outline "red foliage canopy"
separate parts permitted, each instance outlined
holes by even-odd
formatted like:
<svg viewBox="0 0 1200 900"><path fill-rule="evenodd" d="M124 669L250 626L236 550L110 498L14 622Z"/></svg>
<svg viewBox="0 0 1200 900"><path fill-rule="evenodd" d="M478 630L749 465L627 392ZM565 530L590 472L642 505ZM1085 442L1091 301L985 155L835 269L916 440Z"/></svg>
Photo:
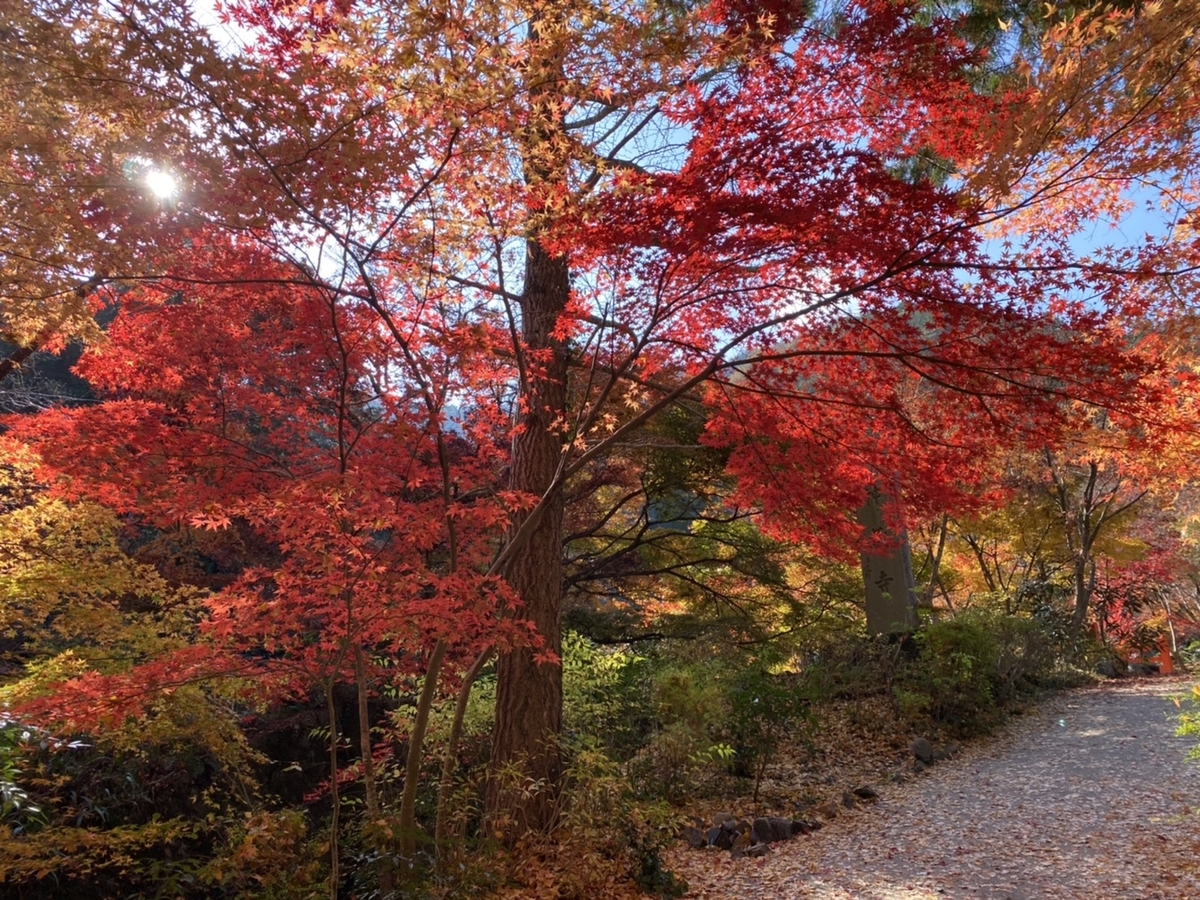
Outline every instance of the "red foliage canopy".
<svg viewBox="0 0 1200 900"><path fill-rule="evenodd" d="M423 20L402 4L357 23L354 3L325 4L317 19L291 5L246 0L240 14L264 31L255 52L229 62L169 22L129 20L152 53L139 58L212 130L195 149L196 189L214 208L177 214L175 252L149 279L122 294L107 343L90 351L80 367L104 402L19 423L67 495L94 498L151 522L219 527L236 520L262 533L279 555L271 566L248 571L211 601L207 631L223 655L256 655L293 688L338 678L357 646L414 662L413 649L443 638L460 650L533 639L521 621L497 612L519 602L498 578L536 528L524 514L554 508L567 481L682 399L707 409L706 442L729 449L735 502L760 508L765 529L834 552L855 546L860 530L851 513L879 482L920 512L977 504L982 473L972 462L998 441L1053 441L1070 397L1103 404L1126 416L1147 415L1157 398L1144 378L1158 363L1130 347L1121 320L1099 304L1111 296L1111 273L1071 264L1027 267L1017 250L983 243L987 214L947 183L903 173L921 152L956 162L987 152L982 122L1005 116L1020 96L984 97L973 90L968 69L977 60L945 20L923 25L914 4L859 0L824 30L793 15L800 4L776 4L750 43L735 38L748 27L745 5L722 3L702 12L705 40L630 16L545 24L546 8L523 41L489 39L482 29L511 27L506 8L478 5L478 29L439 9ZM679 158L656 170L610 157L641 134L585 129L619 115L623 103L666 117L663 142L687 138ZM508 490L505 468L515 430L541 427L559 456L524 495ZM573 370L572 408L543 409L551 372ZM550 288L512 285L526 259L540 259ZM630 40L659 41L644 65ZM773 44L764 26L797 27ZM1092 276L1103 282L1099 301L1085 300ZM558 76L526 84L529 71Z"/></svg>

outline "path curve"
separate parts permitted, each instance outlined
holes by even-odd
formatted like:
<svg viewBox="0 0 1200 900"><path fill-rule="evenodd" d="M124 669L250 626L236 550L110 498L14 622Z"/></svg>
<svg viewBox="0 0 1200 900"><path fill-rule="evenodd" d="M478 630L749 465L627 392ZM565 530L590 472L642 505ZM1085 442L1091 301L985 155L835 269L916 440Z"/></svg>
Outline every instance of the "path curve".
<svg viewBox="0 0 1200 900"><path fill-rule="evenodd" d="M1183 679L1143 679L1068 692L1012 726L1002 737L939 765L913 783L885 789L879 803L838 819L816 834L778 845L766 860L732 860L719 851L679 851L671 861L693 887L687 897L708 900L817 898L821 900L929 900L936 897L1012 900L1200 900L1200 764L1184 760L1190 743L1174 735L1176 708L1169 698L1187 693L1191 683Z"/></svg>

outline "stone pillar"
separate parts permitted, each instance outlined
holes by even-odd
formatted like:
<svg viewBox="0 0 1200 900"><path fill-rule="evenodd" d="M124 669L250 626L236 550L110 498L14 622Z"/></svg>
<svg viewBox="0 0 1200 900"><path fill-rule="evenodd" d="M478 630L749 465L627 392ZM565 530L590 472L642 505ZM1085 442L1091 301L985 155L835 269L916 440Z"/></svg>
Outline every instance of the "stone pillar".
<svg viewBox="0 0 1200 900"><path fill-rule="evenodd" d="M860 553L864 581L868 632L872 634L908 633L916 629L916 594L910 547L906 532L901 532L897 545L887 555ZM887 531L882 514L882 494L874 488L857 514L857 520L865 527L867 537Z"/></svg>

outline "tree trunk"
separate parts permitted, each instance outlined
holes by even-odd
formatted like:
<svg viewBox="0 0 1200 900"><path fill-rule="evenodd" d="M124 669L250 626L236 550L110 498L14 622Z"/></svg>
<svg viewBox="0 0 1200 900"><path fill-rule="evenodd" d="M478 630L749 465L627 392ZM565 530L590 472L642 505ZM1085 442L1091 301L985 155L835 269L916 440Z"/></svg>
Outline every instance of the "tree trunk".
<svg viewBox="0 0 1200 900"><path fill-rule="evenodd" d="M1173 614L1165 590L1159 595L1166 614L1166 621L1169 633L1171 651L1172 655L1176 654L1178 650L1177 634L1173 622Z"/></svg>
<svg viewBox="0 0 1200 900"><path fill-rule="evenodd" d="M1095 565L1089 565L1090 560L1081 556L1076 558L1074 565L1073 577L1074 585L1074 607L1071 620L1071 640L1076 643L1082 635L1095 585Z"/></svg>
<svg viewBox="0 0 1200 900"><path fill-rule="evenodd" d="M928 609L932 609L934 597L940 576L940 569L948 533L948 513L941 516L938 540L936 549L931 558L931 570L923 601L923 606ZM947 600L953 614L953 606L949 604L948 591Z"/></svg>
<svg viewBox="0 0 1200 900"><path fill-rule="evenodd" d="M544 646L516 648L499 656L497 672L497 694L488 807L495 821L514 836L528 829L542 830L550 825L561 764L557 741L562 721L562 665L534 659L544 651L561 654L562 537L563 499L560 489L549 500L534 531L513 556L506 578L524 603L515 614L533 622ZM561 425L565 409L566 354L560 343L551 339L551 333L566 304L569 287L566 260L549 256L535 239L527 243L525 285L522 297L523 338L530 363L527 383L522 395L511 459L511 487L534 496L544 495L557 476L563 444ZM517 770L537 784L533 791L519 791L504 775Z"/></svg>
<svg viewBox="0 0 1200 900"><path fill-rule="evenodd" d="M354 662L359 726L360 751L363 763L363 777L367 814L373 820L378 819L381 814L374 768L373 753L373 745L369 713L369 687L367 683L364 651L361 646L356 645Z"/></svg>
<svg viewBox="0 0 1200 900"><path fill-rule="evenodd" d="M497 668L497 696L487 806L494 826L512 839L528 829L544 830L551 824L561 768L558 740L562 718L561 630L563 493L560 486L551 491L561 464L565 435L567 352L562 342L552 335L567 306L570 285L566 258L549 254L538 238L562 210L563 191L568 190L568 161L573 151L564 131L564 62L573 6L564 0L530 4L526 68L523 74L529 106L527 122L520 137L524 174L528 189L524 284L519 300L522 347L517 348L522 365L510 466L511 489L543 500L534 527L515 544L504 575L523 603L513 614L534 623L542 647L518 647L500 655ZM521 522L515 521L509 538L515 538ZM552 653L555 662L536 661ZM516 770L522 774L518 784L511 779Z"/></svg>

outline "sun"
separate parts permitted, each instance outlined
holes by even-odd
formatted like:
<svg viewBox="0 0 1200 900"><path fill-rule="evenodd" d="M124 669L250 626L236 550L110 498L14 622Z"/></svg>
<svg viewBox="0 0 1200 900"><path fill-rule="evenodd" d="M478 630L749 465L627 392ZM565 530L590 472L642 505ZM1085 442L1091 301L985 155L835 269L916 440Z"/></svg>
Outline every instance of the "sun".
<svg viewBox="0 0 1200 900"><path fill-rule="evenodd" d="M146 187L158 198L164 200L172 198L178 192L178 183L175 177L168 172L158 169L151 169L144 175Z"/></svg>

